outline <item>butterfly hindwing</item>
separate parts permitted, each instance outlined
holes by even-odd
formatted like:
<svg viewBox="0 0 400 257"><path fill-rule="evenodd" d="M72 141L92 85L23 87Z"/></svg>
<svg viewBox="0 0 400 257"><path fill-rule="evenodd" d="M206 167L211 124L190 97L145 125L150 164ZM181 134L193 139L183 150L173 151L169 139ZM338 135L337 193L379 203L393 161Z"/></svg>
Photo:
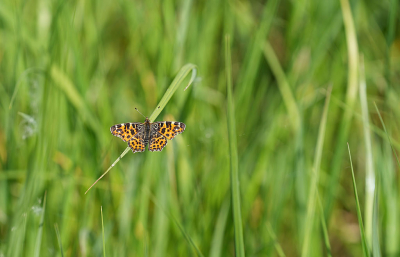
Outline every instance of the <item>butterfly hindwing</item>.
<svg viewBox="0 0 400 257"><path fill-rule="evenodd" d="M151 136L151 137L149 145L149 151L162 151L162 149L166 146L167 142L167 140L164 136L159 133L155 131Z"/></svg>
<svg viewBox="0 0 400 257"><path fill-rule="evenodd" d="M111 133L115 136L117 136L121 138L124 142L131 140L143 127L143 123L139 123L137 122L135 123L124 123L115 125L110 128Z"/></svg>
<svg viewBox="0 0 400 257"><path fill-rule="evenodd" d="M128 142L128 146L132 149L133 153L138 152L144 152L145 150L145 145L143 137L140 136L140 133L137 134L131 138L132 139Z"/></svg>
<svg viewBox="0 0 400 257"><path fill-rule="evenodd" d="M162 122L158 122L154 123L157 124L157 132L164 136L165 137L170 140L180 133L184 132L186 126L184 123L180 122L177 122L166 121Z"/></svg>

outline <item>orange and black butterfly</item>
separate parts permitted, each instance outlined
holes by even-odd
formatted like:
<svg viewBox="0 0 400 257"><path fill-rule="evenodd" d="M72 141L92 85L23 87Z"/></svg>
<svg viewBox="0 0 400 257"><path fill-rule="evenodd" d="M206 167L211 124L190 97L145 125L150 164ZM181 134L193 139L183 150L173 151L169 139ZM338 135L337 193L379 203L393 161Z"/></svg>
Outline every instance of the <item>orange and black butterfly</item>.
<svg viewBox="0 0 400 257"><path fill-rule="evenodd" d="M113 135L121 138L124 142L128 142L128 146L132 149L133 153L137 152L141 152L145 151L147 144L149 144L148 149L150 151L161 151L165 147L167 143L167 139L170 140L174 138L175 136L184 132L186 125L181 122L174 122L168 121L151 123L147 116L144 123L134 122L136 123L128 123L118 124L111 127L110 130Z"/></svg>

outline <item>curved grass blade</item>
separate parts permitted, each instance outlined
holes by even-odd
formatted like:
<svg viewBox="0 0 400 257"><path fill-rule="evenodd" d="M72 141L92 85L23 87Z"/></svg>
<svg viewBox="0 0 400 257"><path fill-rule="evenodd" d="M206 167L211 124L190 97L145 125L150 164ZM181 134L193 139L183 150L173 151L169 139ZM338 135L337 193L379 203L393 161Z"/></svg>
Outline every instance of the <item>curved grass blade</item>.
<svg viewBox="0 0 400 257"><path fill-rule="evenodd" d="M361 235L361 239L364 256L368 257L371 255L370 254L365 233L363 225L361 210L359 202L357 190L354 173L352 161L349 144L347 143L350 161L352 176L353 186L355 197L357 209L357 213L360 230Z"/></svg>
<svg viewBox="0 0 400 257"><path fill-rule="evenodd" d="M364 139L366 151L365 155L366 163L365 193L365 205L364 209L365 225L365 230L368 243L373 247L372 243L373 231L372 233L373 219L374 202L375 188L375 174L373 158L372 151L371 135L369 123L367 98L366 87L365 73L364 64L364 59L362 54L360 57L359 72L360 74L359 79L359 91L361 107L363 129L364 133Z"/></svg>
<svg viewBox="0 0 400 257"><path fill-rule="evenodd" d="M235 113L232 92L231 62L230 41L229 35L226 35L225 40L225 65L226 69L227 91L227 112L229 147L230 163L231 191L232 203L234 224L235 236L235 250L236 256L245 256L242 221L240 203L240 191L238 169L238 164L237 141L235 123Z"/></svg>
<svg viewBox="0 0 400 257"><path fill-rule="evenodd" d="M291 123L294 131L297 131L301 125L300 113L298 108L293 94L286 76L280 64L277 56L272 47L267 40L264 45L263 52L264 50L264 55L273 73L277 80L277 84L286 108L287 108Z"/></svg>
<svg viewBox="0 0 400 257"><path fill-rule="evenodd" d="M303 257L309 256L310 241L312 237L313 230L314 224L314 219L316 200L318 200L318 186L320 170L320 165L322 156L323 146L325 135L326 125L328 113L328 109L330 100L332 86L330 86L328 90L323 112L319 128L317 144L315 152L314 162L313 169L313 173L308 200L307 212L304 238L302 252Z"/></svg>
<svg viewBox="0 0 400 257"><path fill-rule="evenodd" d="M192 75L190 80L188 84L185 88L184 91L192 84L197 74L196 65L192 64L186 64L186 65L182 67L169 87L160 101L157 108L152 113L149 118L152 123L158 116L164 108L170 99L182 82L191 71L192 71Z"/></svg>
<svg viewBox="0 0 400 257"><path fill-rule="evenodd" d="M334 204L336 200L337 191L339 187L339 182L342 163L345 152L344 146L349 135L353 116L353 111L356 105L358 86L358 61L359 63L357 35L354 21L350 4L348 0L340 0L340 2L346 37L348 65L347 87L346 92L345 103L348 108L345 109L340 121L339 130L336 144L334 148L334 152L331 171L330 173L331 179L324 198L325 213L327 218L331 215Z"/></svg>
<svg viewBox="0 0 400 257"><path fill-rule="evenodd" d="M192 75L190 80L186 87L185 87L184 91L192 84L197 74L196 65L189 63L182 67L162 98L157 106L158 106L153 112L150 117L149 116L150 121L154 121L158 116L166 105L170 99L187 75L192 71ZM85 194L102 178L115 166L115 164L119 162L130 149L128 146L124 151L108 169L89 187Z"/></svg>

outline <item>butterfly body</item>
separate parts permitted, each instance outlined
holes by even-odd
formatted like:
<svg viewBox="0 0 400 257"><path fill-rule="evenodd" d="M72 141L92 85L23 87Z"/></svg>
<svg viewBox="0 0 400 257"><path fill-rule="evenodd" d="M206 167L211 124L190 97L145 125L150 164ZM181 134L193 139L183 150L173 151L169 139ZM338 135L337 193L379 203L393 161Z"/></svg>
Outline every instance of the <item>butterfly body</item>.
<svg viewBox="0 0 400 257"><path fill-rule="evenodd" d="M147 116L144 123L128 123L118 124L111 127L110 130L113 135L120 137L123 141L128 142L128 146L132 149L133 152L141 152L145 151L146 146L149 145L148 148L149 151L161 151L165 147L167 143L167 139L171 140L173 138L178 134L182 133L185 129L185 124L181 122L172 122L168 121L151 123Z"/></svg>

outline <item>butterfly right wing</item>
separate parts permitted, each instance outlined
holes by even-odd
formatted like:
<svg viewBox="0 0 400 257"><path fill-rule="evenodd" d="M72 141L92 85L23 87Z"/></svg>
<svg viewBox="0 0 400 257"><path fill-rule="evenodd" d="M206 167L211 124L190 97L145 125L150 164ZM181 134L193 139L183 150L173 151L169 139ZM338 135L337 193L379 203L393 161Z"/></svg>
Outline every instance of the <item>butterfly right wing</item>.
<svg viewBox="0 0 400 257"><path fill-rule="evenodd" d="M157 132L169 140L173 139L176 135L183 133L186 127L186 125L182 122L177 122L165 121L163 122L157 122L153 123L153 125L152 129L156 130Z"/></svg>
<svg viewBox="0 0 400 257"><path fill-rule="evenodd" d="M139 132L134 136L131 139L128 143L128 145L131 149L134 152L132 153L139 152L144 152L145 150L145 146L144 139L142 135L143 134Z"/></svg>
<svg viewBox="0 0 400 257"><path fill-rule="evenodd" d="M149 145L149 151L153 152L154 151L162 151L162 149L166 146L167 142L167 138L156 131L154 131L151 137L151 139Z"/></svg>
<svg viewBox="0 0 400 257"><path fill-rule="evenodd" d="M116 136L120 137L124 142L130 141L135 135L143 129L144 125L143 123L136 122L134 123L127 123L117 124L111 127L110 130L113 135Z"/></svg>

